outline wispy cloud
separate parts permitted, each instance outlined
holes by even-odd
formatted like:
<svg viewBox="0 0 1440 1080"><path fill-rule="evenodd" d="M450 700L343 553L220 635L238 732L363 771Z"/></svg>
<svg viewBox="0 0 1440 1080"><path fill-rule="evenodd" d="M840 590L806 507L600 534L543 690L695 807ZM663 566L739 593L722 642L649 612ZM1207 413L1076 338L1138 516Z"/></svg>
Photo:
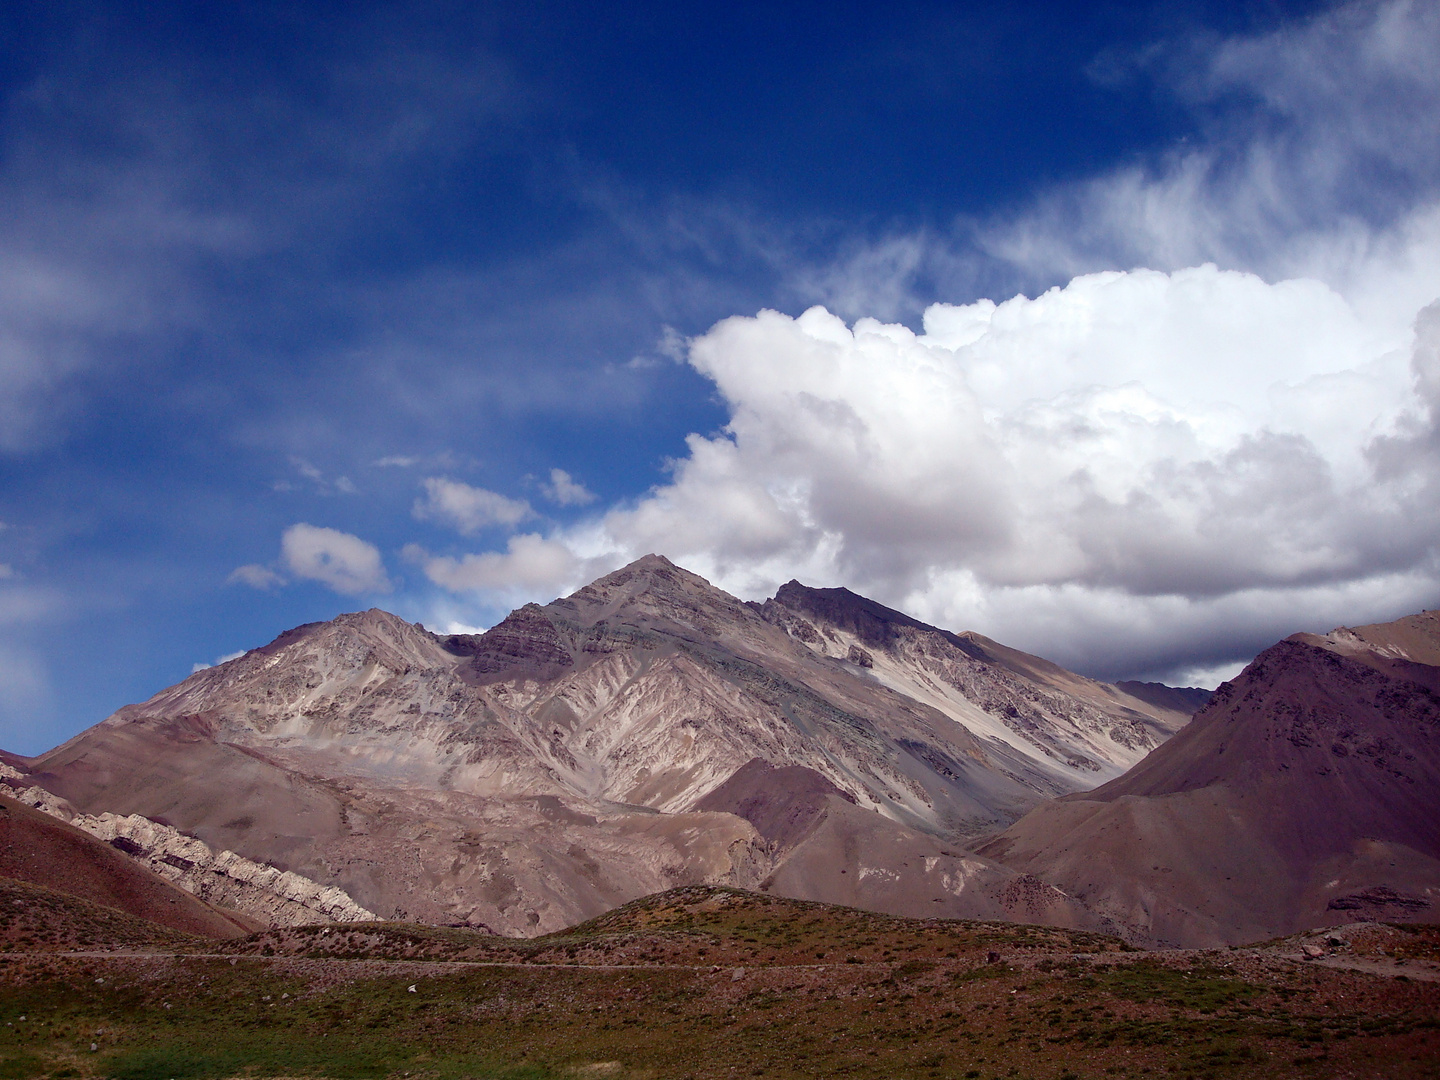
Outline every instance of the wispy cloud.
<svg viewBox="0 0 1440 1080"><path fill-rule="evenodd" d="M549 483L541 485L541 489L546 498L560 506L577 506L595 502L596 496L582 484L574 480L567 471L557 468L552 468Z"/></svg>
<svg viewBox="0 0 1440 1080"><path fill-rule="evenodd" d="M412 513L417 519L435 521L451 526L464 535L471 535L493 526L514 526L534 515L528 502L509 498L498 493L442 477L431 477L422 481L426 495L414 503Z"/></svg>
<svg viewBox="0 0 1440 1080"><path fill-rule="evenodd" d="M245 564L232 571L227 580L231 584L244 584L259 590L271 590L286 584L286 579L271 568L258 564Z"/></svg>

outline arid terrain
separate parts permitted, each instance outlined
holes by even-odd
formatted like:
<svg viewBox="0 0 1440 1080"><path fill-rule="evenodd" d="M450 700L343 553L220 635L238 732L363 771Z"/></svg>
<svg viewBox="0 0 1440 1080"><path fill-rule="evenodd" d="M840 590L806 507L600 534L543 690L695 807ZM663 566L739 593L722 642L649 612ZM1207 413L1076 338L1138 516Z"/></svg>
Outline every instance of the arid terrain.
<svg viewBox="0 0 1440 1080"><path fill-rule="evenodd" d="M546 606L523 606L483 635L442 637L374 609L296 628L230 662L200 672L32 759L8 755L0 780L12 794L117 845L198 895L269 923L376 917L473 925L511 936L551 933L641 896L689 883L721 884L908 915L989 918L1100 928L1103 921L1038 879L967 851L967 845L1048 799L1115 779L1183 726L1207 692L1094 682L975 634L944 632L842 589L813 589L791 582L762 604L744 603L658 556L649 556Z"/></svg>
<svg viewBox="0 0 1440 1080"><path fill-rule="evenodd" d="M105 867L129 858L180 889L244 927L389 920L472 927L515 938L550 935L638 898L683 885L717 885L910 917L995 920L1111 933L1140 948L1233 946L1357 919L1432 923L1440 909L1440 612L1278 642L1217 691L1096 682L978 635L934 628L848 591L787 584L764 603L744 603L658 556L648 556L548 605L521 607L485 634L442 637L375 609L296 628L238 658L196 674L34 758L2 755L0 788L25 806L5 820L33 829L38 811L102 842ZM30 869L21 879L107 902Z"/></svg>
<svg viewBox="0 0 1440 1080"><path fill-rule="evenodd" d="M661 559L649 558L547 607L523 607L485 635L443 638L373 610L302 628L120 712L47 754L0 764L0 1078L630 1078L851 1077L1081 1080L1117 1077L1437 1077L1440 1063L1440 613L1284 640L1215 692L1094 682L976 635L940 631L847 592L788 585L765 604L743 604Z"/></svg>
<svg viewBox="0 0 1440 1080"><path fill-rule="evenodd" d="M1367 923L1241 949L1143 952L1105 935L1011 924L910 919L696 885L647 898L564 932L529 940L501 939L469 929L386 923L282 928L222 944L158 929L147 941L134 924L99 926L94 905L50 899L49 924L76 924L65 954L42 949L30 920L42 889L0 887L0 1076L140 1079L222 1077L598 1077L631 1078L830 1077L1103 1078L1162 1074L1204 1077L1434 1077L1440 1063L1440 927Z"/></svg>
<svg viewBox="0 0 1440 1080"><path fill-rule="evenodd" d="M1204 946L1238 944L1355 918L1434 922L1440 914L1440 668L1440 612L1431 611L1385 624L1338 630L1324 636L1298 634L1264 651L1239 676L1222 686L1187 728L1124 775L1094 790L1045 803L977 850L1047 882L1075 898L1133 941Z"/></svg>

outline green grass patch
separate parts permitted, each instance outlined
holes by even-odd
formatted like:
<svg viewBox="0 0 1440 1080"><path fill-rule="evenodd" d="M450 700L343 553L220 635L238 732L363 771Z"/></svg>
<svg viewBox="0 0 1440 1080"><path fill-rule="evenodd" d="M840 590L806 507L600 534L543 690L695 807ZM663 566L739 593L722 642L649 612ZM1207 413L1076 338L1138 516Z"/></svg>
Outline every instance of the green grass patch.
<svg viewBox="0 0 1440 1080"><path fill-rule="evenodd" d="M1085 981L1120 999L1142 1003L1164 1004L1173 1008L1209 1012L1249 1002L1258 994L1257 988L1219 969L1197 968L1186 970L1175 969L1156 962L1143 961L1114 968Z"/></svg>

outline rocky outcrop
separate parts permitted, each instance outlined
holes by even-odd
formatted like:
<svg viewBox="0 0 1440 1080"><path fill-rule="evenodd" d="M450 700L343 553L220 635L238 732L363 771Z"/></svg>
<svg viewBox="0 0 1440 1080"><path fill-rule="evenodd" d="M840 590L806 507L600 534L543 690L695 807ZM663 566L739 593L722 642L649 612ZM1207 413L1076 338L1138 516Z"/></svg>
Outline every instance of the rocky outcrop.
<svg viewBox="0 0 1440 1080"><path fill-rule="evenodd" d="M130 915L152 924L148 932L142 924L128 924L97 912L99 920L92 920L68 902L46 903L31 912L37 936L54 944L68 937L77 946L87 938L96 945L115 932L114 943L145 941L162 926L186 934L223 939L241 938L264 927L262 923L236 911L206 902L174 884L94 836L10 796L12 788L0 784L0 879L12 887L21 882L36 886L56 900L61 895Z"/></svg>
<svg viewBox="0 0 1440 1080"><path fill-rule="evenodd" d="M574 665L573 658L562 642L554 626L537 605L528 604L512 613L485 634L471 637L453 636L445 640L447 648L471 658L465 672L480 682L499 682L509 678L549 680Z"/></svg>
<svg viewBox="0 0 1440 1080"><path fill-rule="evenodd" d="M258 863L226 850L216 851L200 840L138 815L84 814L43 788L10 786L7 790L20 802L51 815L107 843L193 895L212 904L246 914L268 926L291 926L322 922L352 922L376 920L377 916L356 904L345 892L332 886L324 886L295 873ZM0 763L0 779L24 784L24 774Z"/></svg>
<svg viewBox="0 0 1440 1080"><path fill-rule="evenodd" d="M204 842L140 816L104 813L98 816L79 815L70 822L140 860L161 875L206 901L244 912L272 926L290 926L321 922L356 922L377 920L378 916L355 903L345 892L333 886L323 886L301 875L249 860L230 851L214 851Z"/></svg>

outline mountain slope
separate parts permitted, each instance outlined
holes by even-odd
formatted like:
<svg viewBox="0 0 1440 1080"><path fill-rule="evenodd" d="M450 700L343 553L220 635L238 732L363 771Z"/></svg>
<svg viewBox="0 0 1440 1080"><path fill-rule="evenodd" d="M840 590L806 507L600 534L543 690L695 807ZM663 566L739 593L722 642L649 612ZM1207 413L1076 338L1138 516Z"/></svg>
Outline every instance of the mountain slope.
<svg viewBox="0 0 1440 1080"><path fill-rule="evenodd" d="M107 907L173 930L209 938L241 938L259 928L259 924L235 912L211 905L164 880L111 846L7 796L0 796L0 879L16 880Z"/></svg>
<svg viewBox="0 0 1440 1080"><path fill-rule="evenodd" d="M821 655L837 655L864 668L886 687L937 709L994 745L1003 745L1026 760L1034 787L1059 793L1090 787L1119 775L1179 729L1208 696L1206 691L1166 689L1168 697L1096 682L974 633L955 634L926 625L843 589L810 589L791 581L764 607L765 613Z"/></svg>
<svg viewBox="0 0 1440 1080"><path fill-rule="evenodd" d="M852 882L890 850L909 850L926 874L887 891L908 912L907 889L954 915L991 913L1014 873L972 857L964 874L948 846L1013 820L1044 797L1087 787L1121 770L1186 721L1186 716L972 635L951 635L841 590L809 590L793 582L764 604L745 604L658 556L649 556L546 606L526 605L483 635L441 638L384 612L369 611L297 628L229 663L202 671L25 764L30 779L89 813L139 814L191 832L208 843L336 887L381 916L484 925L506 933L548 932L646 893L690 882L802 889L786 865L806 843L837 865L830 887L854 903ZM746 768L803 771L814 782L775 790L776 814L806 823L774 835L719 791Z"/></svg>
<svg viewBox="0 0 1440 1080"><path fill-rule="evenodd" d="M1237 943L1361 917L1434 920L1440 906L1440 666L1440 613L1428 612L1392 623L1289 638L1262 653L1236 679L1221 688L1187 728L1122 777L1092 791L1039 807L978 850L1052 884L1142 937L1189 945Z"/></svg>

